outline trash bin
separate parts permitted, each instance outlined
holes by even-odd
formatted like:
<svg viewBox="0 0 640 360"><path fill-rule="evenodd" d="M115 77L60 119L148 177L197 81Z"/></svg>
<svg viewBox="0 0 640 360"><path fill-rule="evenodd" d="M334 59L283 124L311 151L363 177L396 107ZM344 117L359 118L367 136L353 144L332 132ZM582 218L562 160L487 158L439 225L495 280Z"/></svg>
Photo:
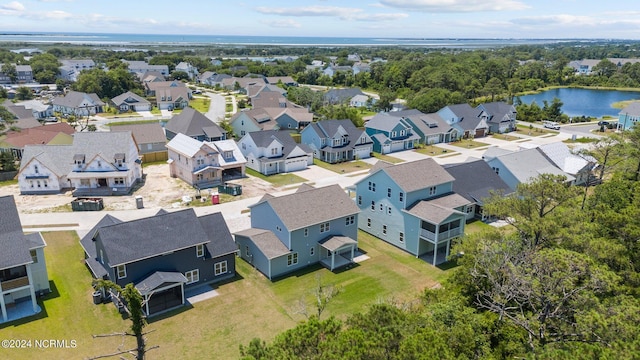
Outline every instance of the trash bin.
<svg viewBox="0 0 640 360"><path fill-rule="evenodd" d="M219 204L219 194L217 193L215 193L211 195L211 200L213 205L215 205Z"/></svg>
<svg viewBox="0 0 640 360"><path fill-rule="evenodd" d="M93 292L93 302L94 304L98 304L102 303L102 292L98 290Z"/></svg>
<svg viewBox="0 0 640 360"><path fill-rule="evenodd" d="M144 208L143 201L143 197L141 196L135 196L136 204L137 209L141 209Z"/></svg>

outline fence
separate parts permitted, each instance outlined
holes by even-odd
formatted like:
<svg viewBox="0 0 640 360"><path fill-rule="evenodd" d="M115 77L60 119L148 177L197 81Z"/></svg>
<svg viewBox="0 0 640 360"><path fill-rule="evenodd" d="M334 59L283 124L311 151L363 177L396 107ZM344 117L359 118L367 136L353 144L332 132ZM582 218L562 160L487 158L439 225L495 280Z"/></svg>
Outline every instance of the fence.
<svg viewBox="0 0 640 360"><path fill-rule="evenodd" d="M18 172L19 171L9 171L5 172L0 172L0 181L4 181L13 180L16 176Z"/></svg>

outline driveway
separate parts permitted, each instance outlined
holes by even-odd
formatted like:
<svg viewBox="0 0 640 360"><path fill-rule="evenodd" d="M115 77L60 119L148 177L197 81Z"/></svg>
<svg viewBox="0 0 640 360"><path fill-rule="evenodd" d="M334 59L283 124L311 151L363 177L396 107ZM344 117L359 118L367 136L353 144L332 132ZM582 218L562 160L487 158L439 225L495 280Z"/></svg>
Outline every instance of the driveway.
<svg viewBox="0 0 640 360"><path fill-rule="evenodd" d="M226 105L225 99L222 95L210 92L205 92L205 95L209 97L211 101L210 102L209 110L206 112L205 116L210 119L217 123L219 123L223 121L225 117L225 113Z"/></svg>

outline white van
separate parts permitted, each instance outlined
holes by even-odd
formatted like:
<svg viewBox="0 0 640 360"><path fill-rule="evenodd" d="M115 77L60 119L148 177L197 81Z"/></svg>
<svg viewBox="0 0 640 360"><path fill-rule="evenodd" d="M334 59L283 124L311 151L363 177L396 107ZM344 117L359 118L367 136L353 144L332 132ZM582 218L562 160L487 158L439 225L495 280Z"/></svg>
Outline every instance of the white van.
<svg viewBox="0 0 640 360"><path fill-rule="evenodd" d="M556 122L548 121L544 121L543 123L545 128L553 129L555 130L559 130L560 128L559 124Z"/></svg>

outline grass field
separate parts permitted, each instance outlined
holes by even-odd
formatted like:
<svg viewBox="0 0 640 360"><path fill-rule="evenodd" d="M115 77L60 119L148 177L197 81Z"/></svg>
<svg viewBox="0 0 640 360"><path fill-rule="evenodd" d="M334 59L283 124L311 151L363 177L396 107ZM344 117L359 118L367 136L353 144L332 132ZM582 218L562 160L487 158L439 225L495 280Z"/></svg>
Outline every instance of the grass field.
<svg viewBox="0 0 640 360"><path fill-rule="evenodd" d="M434 156L445 154L449 151L446 149L441 148L434 145L426 145L422 147L415 149L415 152L417 152L425 155Z"/></svg>
<svg viewBox="0 0 640 360"><path fill-rule="evenodd" d="M206 113L209 109L210 103L211 101L209 97L197 97L189 101L189 106L202 113Z"/></svg>
<svg viewBox="0 0 640 360"><path fill-rule="evenodd" d="M395 164L403 162L403 160L392 156L378 153L375 153L374 151L373 156L376 158L390 163Z"/></svg>
<svg viewBox="0 0 640 360"><path fill-rule="evenodd" d="M333 164L327 163L314 158L314 165L333 171L337 173L349 173L357 171L366 170L370 169L371 165L362 161L358 160L352 161Z"/></svg>
<svg viewBox="0 0 640 360"><path fill-rule="evenodd" d="M463 148L472 149L478 148L486 146L489 146L489 144L478 141L477 141L470 139L464 139L462 140L449 143L451 145Z"/></svg>
<svg viewBox="0 0 640 360"><path fill-rule="evenodd" d="M532 128L528 125L522 125L518 124L515 132L521 134L531 136L540 136L552 134L554 135L559 133L560 132L554 130L550 130L545 128L534 127Z"/></svg>
<svg viewBox="0 0 640 360"><path fill-rule="evenodd" d="M14 185L18 184L18 180L16 179L11 179L13 180L0 181L0 187Z"/></svg>
<svg viewBox="0 0 640 360"><path fill-rule="evenodd" d="M279 187L282 186L305 182L307 180L292 173L283 173L270 175L268 176L260 173L252 169L246 168L245 170L246 174L259 178Z"/></svg>
<svg viewBox="0 0 640 360"><path fill-rule="evenodd" d="M238 344L247 344L255 336L269 341L278 333L292 327L305 318L294 311L296 301L302 298L310 299L310 294L320 277L323 284L332 284L341 288L342 292L330 302L322 317L333 315L343 319L350 313L366 311L368 305L385 300L405 301L415 299L423 289L434 286L450 274L362 232L359 235L359 246L370 258L349 269L333 273L321 267L316 267L295 273L278 281L271 282L239 258L236 266L237 276L232 280L217 286L218 296L152 319L146 330L155 330L147 336L149 346L160 345L149 353L149 359L230 359L239 357ZM122 319L112 304L93 305L91 294L91 276L82 261L83 254L75 232L49 232L43 234L48 245L45 251L50 280L54 291L41 302L43 311L37 316L8 324L0 325L0 333L4 339L58 339L75 340L78 347L71 349L21 349L3 350L3 359L31 359L40 357L55 359L78 359L115 352L118 347L133 348L133 339L125 339L123 346L121 337L92 338L92 334L105 334L128 330L131 322Z"/></svg>
<svg viewBox="0 0 640 360"><path fill-rule="evenodd" d="M125 121L111 122L104 125L111 127L114 126L127 125L144 124L153 123L157 123L160 121L158 120L137 120L133 121Z"/></svg>

